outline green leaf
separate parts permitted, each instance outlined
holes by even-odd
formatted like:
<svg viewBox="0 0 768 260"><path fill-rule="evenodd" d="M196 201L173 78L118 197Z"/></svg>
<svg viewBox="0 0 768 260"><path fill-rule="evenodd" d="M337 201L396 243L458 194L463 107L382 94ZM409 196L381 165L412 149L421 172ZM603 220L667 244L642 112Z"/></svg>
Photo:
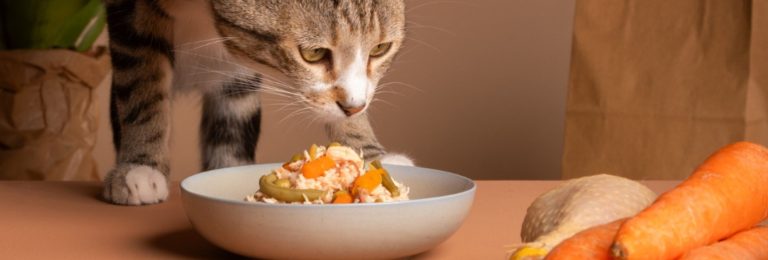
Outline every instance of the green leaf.
<svg viewBox="0 0 768 260"><path fill-rule="evenodd" d="M3 0L5 7L3 11L6 23L6 43L8 48L42 49L53 48L68 48L83 50L90 46L95 38L94 34L98 35L104 27L104 8L100 0Z"/></svg>
<svg viewBox="0 0 768 260"><path fill-rule="evenodd" d="M75 50L80 51L85 51L89 50L95 41L102 32L106 24L106 15L101 0L92 0L80 13L86 18L90 17L90 18L83 28L79 30L80 34L77 36L72 44Z"/></svg>

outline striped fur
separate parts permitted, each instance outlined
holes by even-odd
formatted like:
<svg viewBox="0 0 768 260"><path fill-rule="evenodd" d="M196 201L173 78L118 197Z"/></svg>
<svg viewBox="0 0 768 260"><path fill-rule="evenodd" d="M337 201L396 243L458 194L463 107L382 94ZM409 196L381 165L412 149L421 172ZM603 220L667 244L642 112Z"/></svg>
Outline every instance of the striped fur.
<svg viewBox="0 0 768 260"><path fill-rule="evenodd" d="M404 39L404 0L341 0L329 1L307 0L128 0L106 0L114 72L110 110L118 163L105 180L104 197L112 203L134 205L157 203L167 199L169 168L168 148L172 82L181 89L190 82L204 93L200 143L204 170L253 163L260 130L261 112L258 92L269 91L286 96L308 107L327 123L328 136L332 139L363 150L367 159L387 156L385 149L377 140L365 114L379 80L387 69ZM196 42L178 37L184 32L199 29L188 25L200 19L207 20L212 32L208 40ZM207 17L186 17L176 15L179 9L191 3L200 3L206 10ZM185 81L185 77L208 73L215 79ZM209 64L198 73L183 73L194 64ZM320 48L328 51L314 61L306 55ZM378 48L385 51L373 53ZM404 163L412 163L406 157Z"/></svg>

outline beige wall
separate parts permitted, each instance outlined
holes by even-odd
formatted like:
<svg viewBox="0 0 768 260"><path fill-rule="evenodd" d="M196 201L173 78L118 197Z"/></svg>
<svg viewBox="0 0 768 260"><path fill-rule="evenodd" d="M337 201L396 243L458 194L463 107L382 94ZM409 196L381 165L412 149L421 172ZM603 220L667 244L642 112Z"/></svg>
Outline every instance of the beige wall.
<svg viewBox="0 0 768 260"><path fill-rule="evenodd" d="M386 89L397 94L383 94L369 111L379 138L391 151L402 152L412 156L419 166L448 170L476 179L555 179L560 177L565 94L570 52L573 9L573 1L469 0L458 1L408 0L409 39L389 74L382 82L403 82L409 85L394 84ZM281 106L275 97L266 97L262 133L257 153L257 162L276 162L288 159L290 155L312 143L327 143L321 125L296 118L278 122L291 111L278 111ZM200 167L197 143L197 130L200 116L199 99L192 95L178 97L174 104L172 148L172 178L177 180L198 172ZM102 174L115 163L108 121L108 87L101 87L99 95L103 113L96 154Z"/></svg>

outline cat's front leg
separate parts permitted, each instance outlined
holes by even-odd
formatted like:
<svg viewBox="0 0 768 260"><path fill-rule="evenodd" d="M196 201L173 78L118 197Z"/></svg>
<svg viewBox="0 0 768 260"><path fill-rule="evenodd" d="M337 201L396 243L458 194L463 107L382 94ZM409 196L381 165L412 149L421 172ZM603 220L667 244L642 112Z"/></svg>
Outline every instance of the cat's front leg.
<svg viewBox="0 0 768 260"><path fill-rule="evenodd" d="M366 113L362 113L339 121L331 122L326 125L326 130L330 140L339 142L345 145L361 150L365 160L379 159L385 164L393 164L411 166L415 165L413 160L406 155L394 153L388 153L385 149L378 141L371 126Z"/></svg>
<svg viewBox="0 0 768 260"><path fill-rule="evenodd" d="M112 0L106 2L112 62L114 71L110 96L110 105L114 144L117 151L116 167L107 174L104 182L103 197L112 203L128 205L137 205L158 203L167 199L169 193L168 184L169 168L168 151L170 104L172 71L171 66L173 58L172 45L170 40L172 19L157 7L151 13L141 8L153 5L155 1Z"/></svg>
<svg viewBox="0 0 768 260"><path fill-rule="evenodd" d="M163 81L139 83L141 89L148 92L140 94L138 89L128 90L120 78L126 73L116 71L111 95L112 111L111 116L115 146L117 150L117 163L115 168L107 174L104 183L103 195L106 200L117 204L132 205L151 204L161 202L168 198L168 178L170 171L168 153L170 100L169 86L161 86ZM146 77L169 78L161 69L147 71ZM141 78L145 76L135 76Z"/></svg>
<svg viewBox="0 0 768 260"><path fill-rule="evenodd" d="M208 93L204 96L203 117L201 123L201 145L203 168L206 170L250 164L254 163L255 151L259 136L261 115L259 95L257 91L260 83L259 77L235 79L224 84L219 91Z"/></svg>

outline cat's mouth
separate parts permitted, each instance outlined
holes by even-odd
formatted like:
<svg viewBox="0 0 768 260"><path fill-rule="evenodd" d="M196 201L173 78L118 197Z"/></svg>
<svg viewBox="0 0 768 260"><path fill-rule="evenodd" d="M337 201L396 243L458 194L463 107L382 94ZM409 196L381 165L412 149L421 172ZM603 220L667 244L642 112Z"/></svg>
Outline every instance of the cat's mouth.
<svg viewBox="0 0 768 260"><path fill-rule="evenodd" d="M337 101L336 104L347 117L350 117L361 112L365 110L367 106L367 104L365 103L361 105L347 105L341 102Z"/></svg>

